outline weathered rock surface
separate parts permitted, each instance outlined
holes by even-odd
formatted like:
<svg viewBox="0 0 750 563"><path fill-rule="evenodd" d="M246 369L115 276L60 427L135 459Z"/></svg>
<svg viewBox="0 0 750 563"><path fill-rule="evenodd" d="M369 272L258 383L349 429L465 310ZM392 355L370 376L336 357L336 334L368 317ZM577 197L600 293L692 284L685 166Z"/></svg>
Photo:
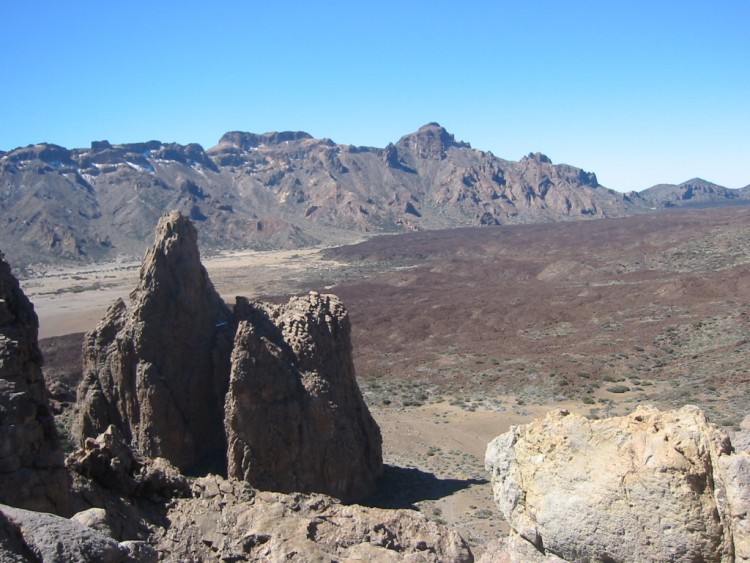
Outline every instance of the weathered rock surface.
<svg viewBox="0 0 750 563"><path fill-rule="evenodd" d="M229 446L228 476L252 483L256 488L285 492L321 492L348 501L364 498L374 489L377 476L382 472L382 440L379 429L366 406L356 382L353 365L348 314L336 296L311 293L307 296L294 298L282 306L239 300L235 312L241 318L234 345L230 386L226 401L226 426Z"/></svg>
<svg viewBox="0 0 750 563"><path fill-rule="evenodd" d="M45 563L61 563L94 561L105 563L143 562L153 560L155 553L147 546L138 542L122 544L78 522L50 514L36 512L0 505L0 560L4 562L9 561L41 561ZM143 557L150 553L152 557Z"/></svg>
<svg viewBox="0 0 750 563"><path fill-rule="evenodd" d="M0 252L0 502L14 506L64 514L67 509L67 479L58 438L41 369L42 357L38 345L38 321L34 308L21 289L9 266Z"/></svg>
<svg viewBox="0 0 750 563"><path fill-rule="evenodd" d="M473 560L470 549L458 534L445 527L429 521L419 513L406 510L385 510L354 505L346 506L327 496L257 492L244 483L210 475L194 483L195 498L176 500L167 515L171 525L155 543L161 557L166 560L199 561L349 561L469 562Z"/></svg>
<svg viewBox="0 0 750 563"><path fill-rule="evenodd" d="M163 457L188 474L205 474L208 470L247 480L257 487L280 491L324 492L349 501L364 498L374 490L375 480L382 470L381 435L363 400L354 376L349 319L344 308L335 296L313 294L282 305L265 305L238 298L233 313L222 303L200 262L195 230L189 220L174 211L159 222L155 243L144 259L139 286L132 292L129 306L119 300L84 342L84 378L79 389L77 434L82 443L114 424L137 452L148 457Z"/></svg>
<svg viewBox="0 0 750 563"><path fill-rule="evenodd" d="M750 452L750 415L747 415L740 424L740 430L731 434L732 443L736 451L746 451Z"/></svg>
<svg viewBox="0 0 750 563"><path fill-rule="evenodd" d="M66 466L71 470L92 480L109 489L128 497L154 495L165 499L175 496L180 496L189 493L189 485L186 478L164 458L147 458L134 451L125 443L121 434L114 426L110 426L107 430L95 439L87 438L83 447L70 455L66 461Z"/></svg>
<svg viewBox="0 0 750 563"><path fill-rule="evenodd" d="M196 230L189 220L174 211L159 221L154 244L143 259L139 284L131 294L129 304L119 301L112 306L94 331L87 335L84 345L84 376L79 392L78 434L84 438L98 435L111 424L117 426L140 453L150 457L164 457L188 473L209 470L224 471L227 444L223 438L224 400L229 378L229 360L232 337L227 327L231 314L214 288L199 258Z"/></svg>
<svg viewBox="0 0 750 563"><path fill-rule="evenodd" d="M148 539L158 527L168 525L164 520L165 506L172 498L189 496L190 488L188 480L164 458L148 458L132 450L114 426L110 426L106 431L95 439L87 438L83 447L67 457L66 464L72 479L70 501L72 511L76 512L74 519L119 541Z"/></svg>
<svg viewBox="0 0 750 563"><path fill-rule="evenodd" d="M507 544L510 561L748 561L748 513L750 494L750 461L747 453L732 456L732 446L726 434L708 421L698 408L688 406L676 411L661 412L651 407L640 407L630 416L593 421L561 410L525 426L516 426L487 445L486 467L491 473L495 500L512 528Z"/></svg>

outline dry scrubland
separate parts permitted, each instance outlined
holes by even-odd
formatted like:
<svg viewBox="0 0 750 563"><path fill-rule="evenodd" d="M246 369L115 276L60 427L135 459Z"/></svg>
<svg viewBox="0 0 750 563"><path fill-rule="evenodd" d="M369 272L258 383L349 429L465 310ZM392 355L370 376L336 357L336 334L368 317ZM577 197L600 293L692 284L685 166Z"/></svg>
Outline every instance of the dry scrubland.
<svg viewBox="0 0 750 563"><path fill-rule="evenodd" d="M734 207L670 212L623 219L430 232L376 238L354 246L318 251L251 253L211 258L206 265L215 284L227 301L237 294L269 297L312 289L337 293L348 308L352 319L355 363L362 391L383 431L386 474L372 505L416 507L432 518L454 524L475 547L498 535L504 524L493 504L483 465L485 443L515 423L528 421L555 407L565 407L594 418L629 412L642 402L669 408L689 403L701 406L714 421L732 431L750 410L750 324L750 208ZM133 288L138 271L134 265L118 265L54 273L21 282L40 315L43 336L59 336L91 329L111 300ZM42 341L54 398L63 413L77 379L81 334Z"/></svg>

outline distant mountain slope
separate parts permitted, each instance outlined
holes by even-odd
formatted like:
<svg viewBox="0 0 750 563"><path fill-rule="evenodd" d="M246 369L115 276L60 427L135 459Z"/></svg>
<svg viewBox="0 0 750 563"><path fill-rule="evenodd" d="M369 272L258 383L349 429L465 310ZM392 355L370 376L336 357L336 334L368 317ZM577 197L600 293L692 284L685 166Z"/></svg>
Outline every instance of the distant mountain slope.
<svg viewBox="0 0 750 563"><path fill-rule="evenodd" d="M694 178L680 184L660 184L639 192L639 195L653 207L660 208L677 207L689 205L714 204L732 202L738 202L750 199L750 192L747 187L740 189L730 189L698 178Z"/></svg>
<svg viewBox="0 0 750 563"><path fill-rule="evenodd" d="M225 133L217 146L205 151L198 145L151 142L119 145L95 141L89 149L68 149L47 143L0 153L0 247L17 268L26 264L140 258L158 219L166 210L177 209L190 216L199 228L204 249L257 248L291 248L323 242L346 242L368 233L622 216L646 210L647 202L636 193L624 195L600 186L594 174L565 164L554 165L544 154L531 154L516 162L504 160L459 141L438 124L431 123L383 148L343 146L299 132L257 134L240 132Z"/></svg>

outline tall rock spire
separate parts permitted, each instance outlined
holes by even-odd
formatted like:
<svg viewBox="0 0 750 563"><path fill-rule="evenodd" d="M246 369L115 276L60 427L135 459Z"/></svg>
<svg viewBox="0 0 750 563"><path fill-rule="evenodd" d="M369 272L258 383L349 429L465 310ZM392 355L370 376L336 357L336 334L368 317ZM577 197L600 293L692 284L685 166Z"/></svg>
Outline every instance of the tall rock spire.
<svg viewBox="0 0 750 563"><path fill-rule="evenodd" d="M78 423L80 436L94 436L104 431L109 424L115 424L143 455L165 457L187 473L206 470L224 471L226 446L223 440L223 404L228 382L232 335L228 327L231 314L214 288L200 260L195 229L188 219L176 211L163 216L158 225L154 244L147 252L141 268L139 285L130 293L129 304L119 300L109 310L96 329L87 335L84 345L84 378L79 391L80 412Z"/></svg>

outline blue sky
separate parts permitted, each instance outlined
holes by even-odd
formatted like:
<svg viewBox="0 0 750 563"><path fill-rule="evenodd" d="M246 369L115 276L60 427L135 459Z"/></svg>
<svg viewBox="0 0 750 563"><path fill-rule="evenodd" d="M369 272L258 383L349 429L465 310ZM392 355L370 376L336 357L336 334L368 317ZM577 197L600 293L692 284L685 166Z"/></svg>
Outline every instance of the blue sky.
<svg viewBox="0 0 750 563"><path fill-rule="evenodd" d="M664 182L677 183L696 176L736 189L750 183L750 1L681 1L393 2L386 0L375 2L133 1L125 2L28 0L0 5L0 47L3 84L0 88L0 151L44 141L74 148L104 139L117 143L156 140L214 146L225 131L303 130L339 143L382 147L430 121L438 121L459 139L512 161L529 152L543 151L556 163L565 162L597 173L600 183L623 192Z"/></svg>

